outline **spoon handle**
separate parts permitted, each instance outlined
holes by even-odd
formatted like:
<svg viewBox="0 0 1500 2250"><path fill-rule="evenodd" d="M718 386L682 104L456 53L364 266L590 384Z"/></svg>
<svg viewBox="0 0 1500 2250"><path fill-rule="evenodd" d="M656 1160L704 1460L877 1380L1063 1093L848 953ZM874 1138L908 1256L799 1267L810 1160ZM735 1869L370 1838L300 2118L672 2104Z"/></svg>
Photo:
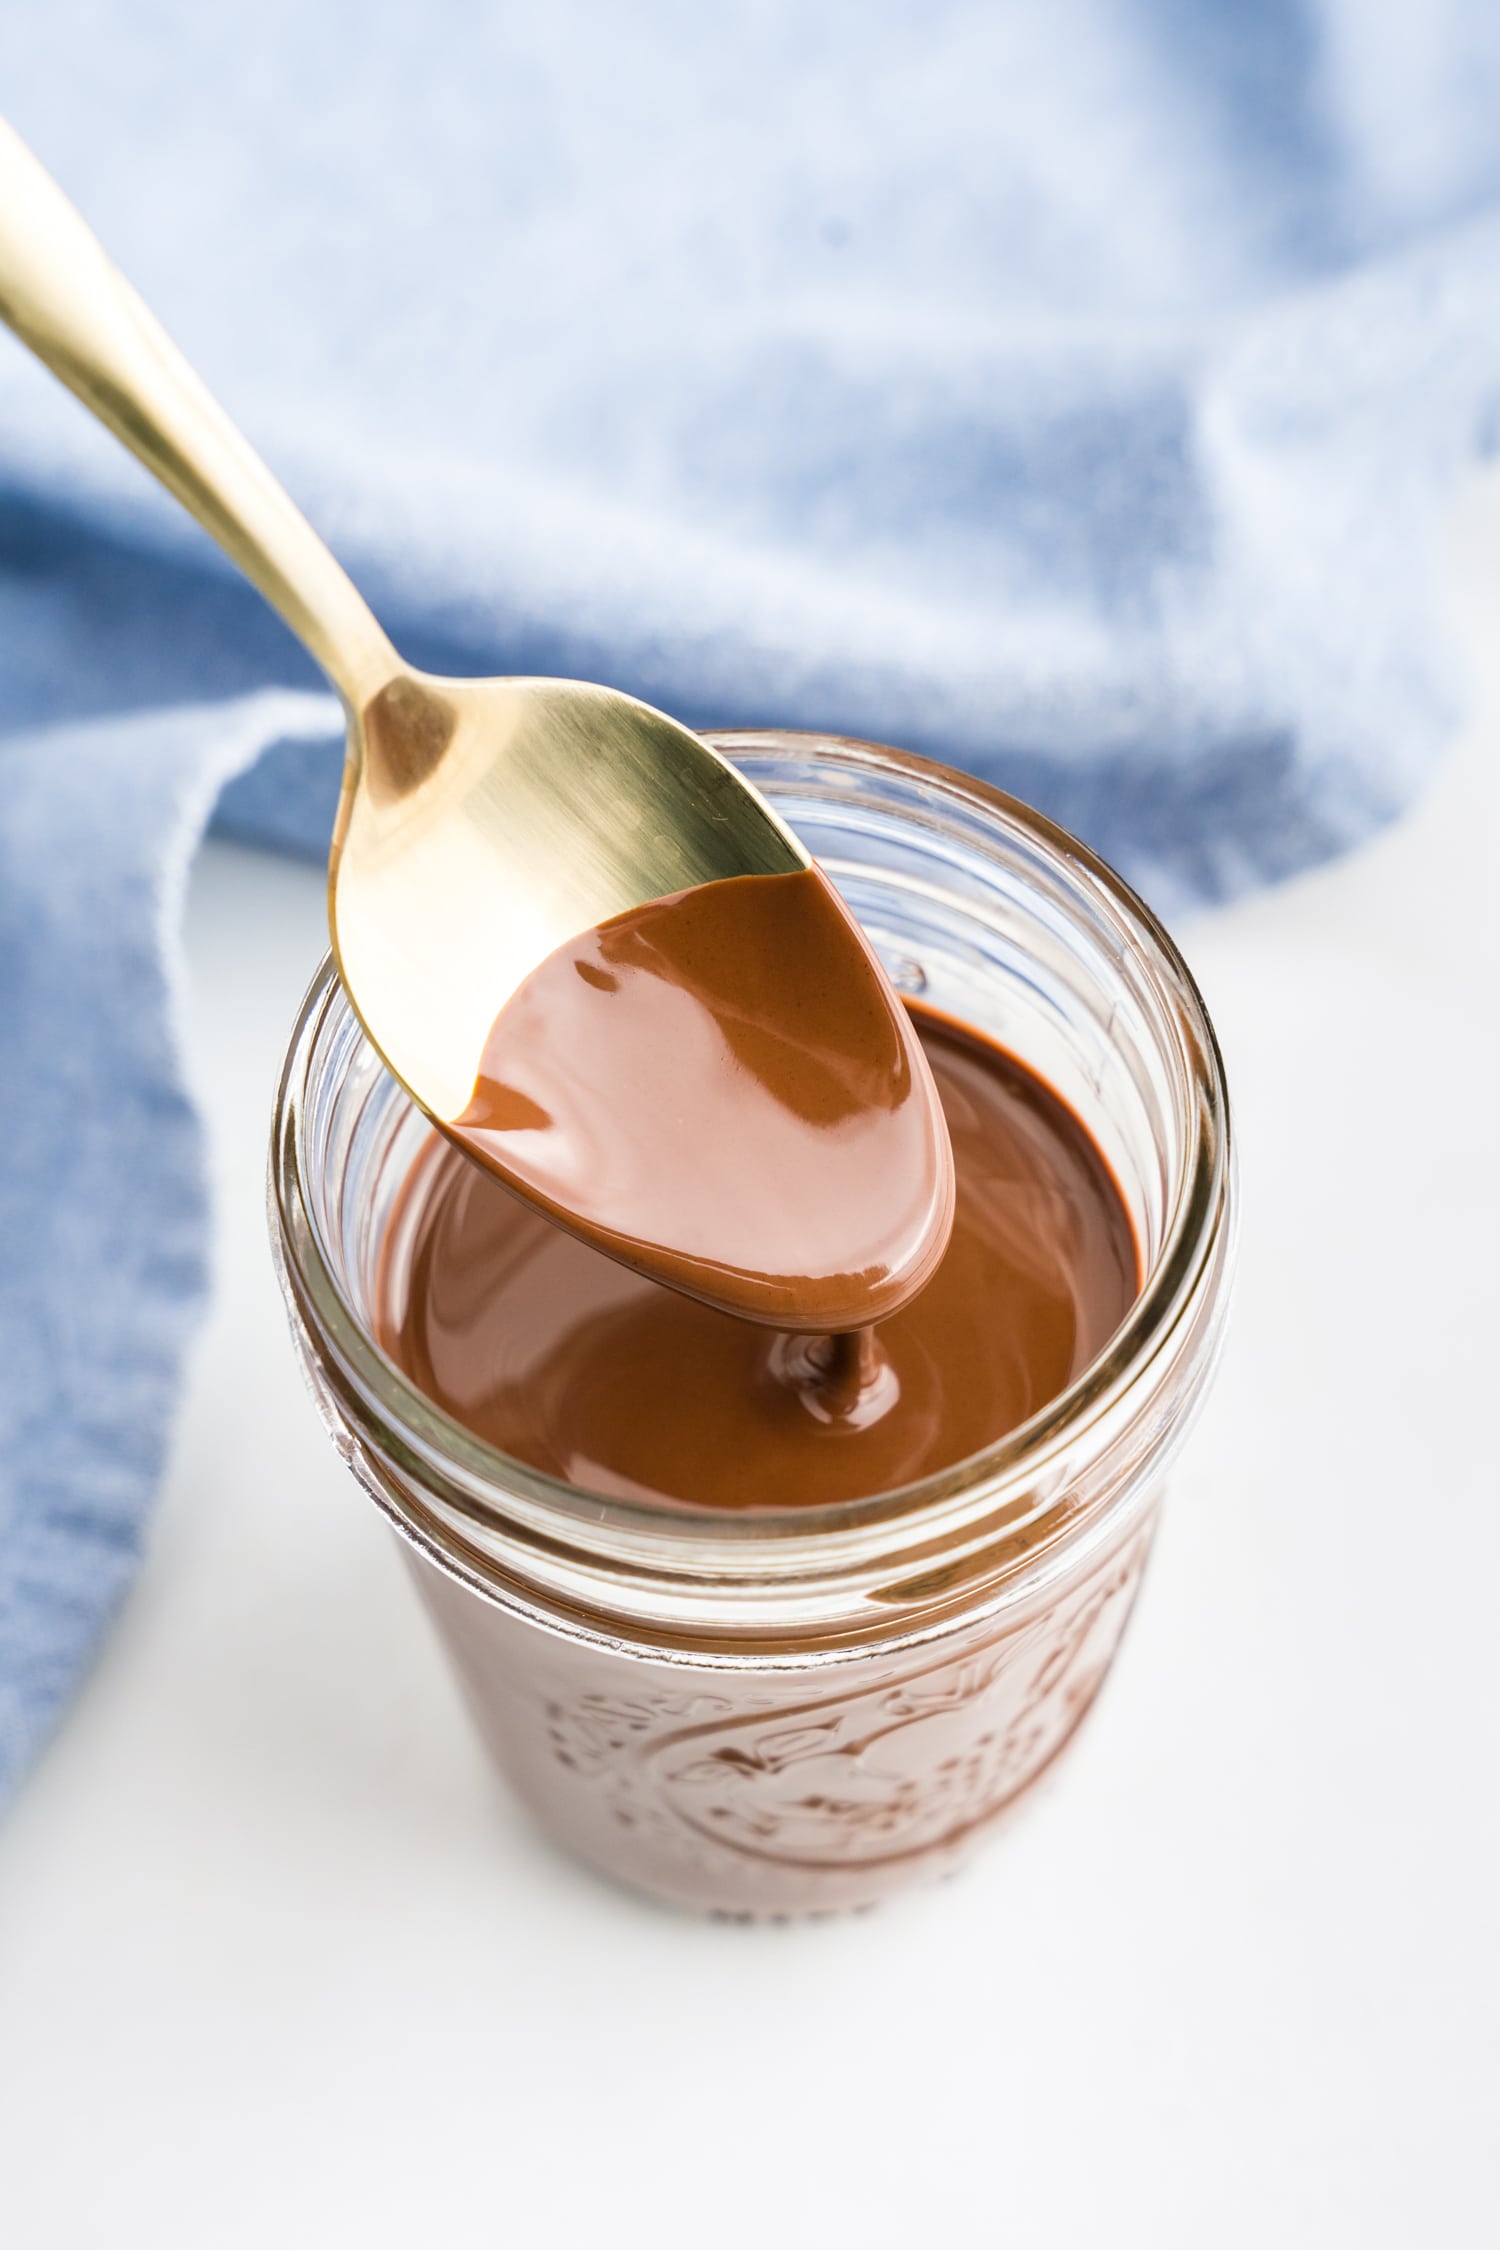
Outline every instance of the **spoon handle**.
<svg viewBox="0 0 1500 2250"><path fill-rule="evenodd" d="M111 261L71 204L4 119L0 117L0 318L167 487L257 586L356 711L401 668L395 652L349 578Z"/></svg>

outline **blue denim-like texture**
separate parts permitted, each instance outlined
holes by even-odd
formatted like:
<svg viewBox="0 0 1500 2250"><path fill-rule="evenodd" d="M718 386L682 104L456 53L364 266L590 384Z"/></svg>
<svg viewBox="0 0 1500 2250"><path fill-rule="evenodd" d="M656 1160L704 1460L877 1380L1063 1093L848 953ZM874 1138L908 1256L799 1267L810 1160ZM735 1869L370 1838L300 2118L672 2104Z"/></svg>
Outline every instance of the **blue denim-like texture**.
<svg viewBox="0 0 1500 2250"><path fill-rule="evenodd" d="M1361 0L1049 0L723 0L557 0L546 9L342 0L164 0L147 13L96 0L14 0L6 37L8 111L349 566L406 654L441 669L565 673L611 680L698 723L810 725L897 741L978 771L1077 828L1169 912L1280 878L1357 842L1411 800L1453 731L1459 687L1437 624L1435 552L1454 482L1500 424L1500 12L1472 0L1420 9ZM206 820L287 849L321 851L338 789L337 723L303 656L200 536L19 349L0 343L0 981L5 1053L0 1128L0 1801L37 1750L135 1571L204 1272L200 1150L171 1035L172 915L192 841Z"/></svg>

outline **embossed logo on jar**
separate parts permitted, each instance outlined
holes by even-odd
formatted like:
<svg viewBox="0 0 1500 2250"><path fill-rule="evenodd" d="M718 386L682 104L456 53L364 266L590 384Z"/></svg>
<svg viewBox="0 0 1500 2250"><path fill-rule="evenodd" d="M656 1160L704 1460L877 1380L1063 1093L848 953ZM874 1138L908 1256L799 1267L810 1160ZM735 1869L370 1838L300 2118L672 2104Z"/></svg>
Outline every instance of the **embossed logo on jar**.
<svg viewBox="0 0 1500 2250"><path fill-rule="evenodd" d="M548 1712L552 1749L561 1765L602 1785L617 1822L720 1850L792 1867L870 1867L951 1844L995 1813L1033 1779L1066 1742L1097 1692L1125 1623L1149 1543L1142 1537L1120 1558L1108 1576L991 1646L857 1693L755 1708L719 1695L589 1699Z"/></svg>

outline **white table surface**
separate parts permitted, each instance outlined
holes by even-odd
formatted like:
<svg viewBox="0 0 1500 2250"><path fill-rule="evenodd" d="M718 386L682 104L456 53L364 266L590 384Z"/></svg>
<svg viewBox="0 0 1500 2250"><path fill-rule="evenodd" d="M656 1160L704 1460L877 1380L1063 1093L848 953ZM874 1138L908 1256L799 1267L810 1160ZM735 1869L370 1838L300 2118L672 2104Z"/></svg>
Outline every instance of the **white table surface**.
<svg viewBox="0 0 1500 2250"><path fill-rule="evenodd" d="M1241 1138L1244 1240L1237 1314L1221 1383L1177 1474L1140 1608L1098 1712L1038 1803L960 1880L845 1922L762 1929L700 1923L639 1904L553 1854L488 1775L385 1532L328 1447L294 1369L263 1239L262 1170L268 1093L293 1008L323 943L317 874L217 845L199 863L188 915L191 1055L212 1128L220 1271L144 1573L94 1674L0 1839L0 2240L18 2250L531 2245L989 2244L1211 2250L1500 2241L1499 1475L1497 1471L1497 865L1500 859L1500 479L1470 492L1455 533L1455 605L1484 677L1479 715L1416 815L1360 855L1183 932L1225 1043Z"/></svg>

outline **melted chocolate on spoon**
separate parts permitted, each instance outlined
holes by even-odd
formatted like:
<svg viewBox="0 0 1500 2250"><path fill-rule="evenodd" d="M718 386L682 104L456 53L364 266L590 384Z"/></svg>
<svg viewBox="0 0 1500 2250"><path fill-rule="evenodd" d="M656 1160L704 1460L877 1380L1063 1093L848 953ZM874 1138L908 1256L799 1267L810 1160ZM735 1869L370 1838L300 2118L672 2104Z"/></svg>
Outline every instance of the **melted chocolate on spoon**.
<svg viewBox="0 0 1500 2250"><path fill-rule="evenodd" d="M494 1023L468 1110L445 1130L469 1153L571 1232L640 1272L750 1320L831 1332L885 1317L923 1287L942 1257L953 1215L953 1168L946 1132L921 1044L861 931L824 875L806 873L721 879L629 911L556 951L523 983Z"/></svg>

